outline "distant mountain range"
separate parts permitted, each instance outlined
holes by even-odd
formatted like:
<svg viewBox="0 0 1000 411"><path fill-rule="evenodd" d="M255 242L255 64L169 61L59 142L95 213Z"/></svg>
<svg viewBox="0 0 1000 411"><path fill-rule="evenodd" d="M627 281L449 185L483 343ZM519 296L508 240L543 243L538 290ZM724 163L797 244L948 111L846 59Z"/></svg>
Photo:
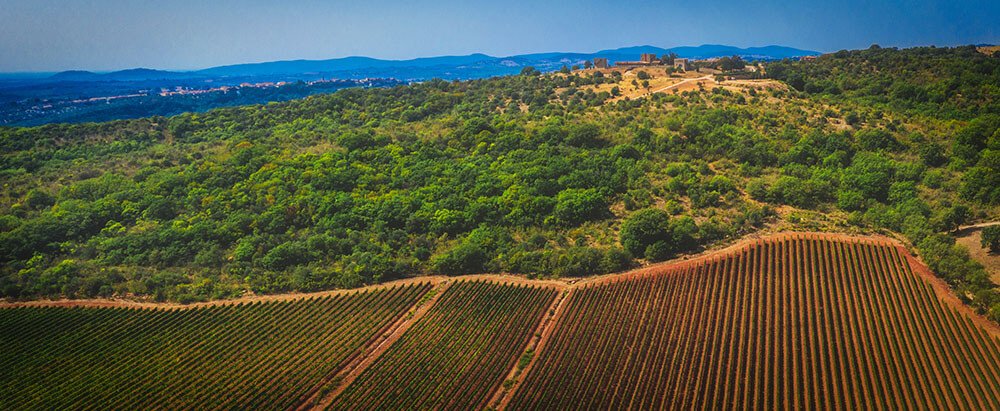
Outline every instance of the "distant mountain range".
<svg viewBox="0 0 1000 411"><path fill-rule="evenodd" d="M139 68L106 73L97 73L85 71L64 71L48 78L55 81L139 81L162 80L203 79L235 77L276 77L288 78L307 77L311 78L330 77L351 79L379 77L392 77L407 80L421 80L436 77L448 79L469 79L516 73L526 66L531 66L543 71L557 70L564 65L581 64L596 57L608 58L610 62L633 60L638 60L642 53L653 53L659 55L673 53L680 57L698 59L737 55L750 60L774 60L820 54L819 52L780 46L741 48L722 45L709 45L663 48L647 45L604 50L593 53L554 52L498 57L481 54L431 57L406 60L387 60L356 56L325 60L293 60L220 66L194 71L168 71Z"/></svg>
<svg viewBox="0 0 1000 411"><path fill-rule="evenodd" d="M564 66L582 65L585 61L601 57L613 62L639 60L642 53L662 55L672 53L680 57L699 59L737 55L749 60L773 60L819 54L818 52L779 46L744 48L720 45L703 45L695 47L662 48L651 46L638 46L599 51L594 53L552 52L499 57L482 54L431 57L406 60L385 60L358 56L324 60L299 60L230 65L191 71L173 71L139 68L111 72L67 71L56 73L0 73L0 125L35 125L56 122L101 121L157 115L171 115L189 111L203 111L219 107L290 100L314 94L331 92L344 87L384 87L432 79L464 80L516 74L529 65L543 72L557 71Z"/></svg>

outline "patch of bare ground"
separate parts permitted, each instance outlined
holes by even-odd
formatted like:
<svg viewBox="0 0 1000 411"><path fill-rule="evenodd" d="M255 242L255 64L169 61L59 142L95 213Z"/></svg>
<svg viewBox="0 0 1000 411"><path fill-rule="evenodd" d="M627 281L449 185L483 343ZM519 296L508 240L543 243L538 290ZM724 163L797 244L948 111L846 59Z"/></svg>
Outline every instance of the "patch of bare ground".
<svg viewBox="0 0 1000 411"><path fill-rule="evenodd" d="M1000 51L1000 46L985 46L981 47L977 47L977 50L982 53L991 56L995 53Z"/></svg>
<svg viewBox="0 0 1000 411"><path fill-rule="evenodd" d="M969 251L971 257L976 261L983 265L989 274L994 284L1000 284L1000 253L991 252L988 248L982 246L982 229L987 226L1000 225L1000 221L962 227L953 233L957 243L966 247Z"/></svg>

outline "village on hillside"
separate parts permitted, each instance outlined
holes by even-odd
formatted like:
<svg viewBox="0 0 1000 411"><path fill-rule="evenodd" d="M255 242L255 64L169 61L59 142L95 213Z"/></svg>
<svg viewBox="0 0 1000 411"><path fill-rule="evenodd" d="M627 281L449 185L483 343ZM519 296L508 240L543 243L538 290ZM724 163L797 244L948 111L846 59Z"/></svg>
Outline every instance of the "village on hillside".
<svg viewBox="0 0 1000 411"><path fill-rule="evenodd" d="M609 102L642 98L656 93L679 94L687 91L708 90L719 88L735 92L745 92L749 90L782 89L786 88L785 84L766 78L765 66L758 62L748 62L738 56L702 59L679 58L672 53L661 56L650 53L643 53L638 61L611 61L607 58L599 58L583 61L582 65L564 66L560 72L567 75L572 73L583 76L609 77L617 81L584 86L580 89L589 89L596 93L606 92L610 97Z"/></svg>

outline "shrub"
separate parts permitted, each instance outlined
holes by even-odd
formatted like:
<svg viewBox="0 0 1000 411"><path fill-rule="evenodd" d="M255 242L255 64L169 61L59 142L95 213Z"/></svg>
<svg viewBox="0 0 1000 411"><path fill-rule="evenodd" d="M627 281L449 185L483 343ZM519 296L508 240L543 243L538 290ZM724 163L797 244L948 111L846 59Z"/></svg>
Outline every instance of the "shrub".
<svg viewBox="0 0 1000 411"><path fill-rule="evenodd" d="M27 192L23 201L24 205L30 209L35 210L40 210L51 206L55 204L55 198L47 192L36 189L32 189Z"/></svg>
<svg viewBox="0 0 1000 411"><path fill-rule="evenodd" d="M879 201L885 201L887 197L889 188L893 180L894 166L891 159L880 153L861 152L855 156L850 167L844 170L842 181L842 186L851 187L860 191L865 197Z"/></svg>
<svg viewBox="0 0 1000 411"><path fill-rule="evenodd" d="M872 151L878 151L882 150L895 151L900 149L901 145L896 138L886 131L881 129L867 129L858 132L856 136L859 145L863 150Z"/></svg>
<svg viewBox="0 0 1000 411"><path fill-rule="evenodd" d="M1000 224L983 228L981 235L981 243L984 248L988 248L993 253L1000 252Z"/></svg>
<svg viewBox="0 0 1000 411"><path fill-rule="evenodd" d="M637 211L623 221L620 237L621 242L625 249L634 255L641 255L653 261L663 260L678 252L694 248L697 244L694 238L698 231L695 221L689 217L682 217L672 221L668 213L664 210L650 208Z"/></svg>
<svg viewBox="0 0 1000 411"><path fill-rule="evenodd" d="M566 144L578 147L591 148L600 147L606 144L602 138L600 129L597 125L586 123L588 124L575 124L569 128L566 138Z"/></svg>
<svg viewBox="0 0 1000 411"><path fill-rule="evenodd" d="M547 222L557 225L564 226L572 226L577 225L586 221L602 218L608 214L607 203L604 197L595 189L567 189L558 194L552 216Z"/></svg>
<svg viewBox="0 0 1000 411"><path fill-rule="evenodd" d="M634 255L645 255L648 247L653 244L659 242L671 241L670 218L669 214L662 210L653 208L647 208L634 213L624 220L620 235L620 240L624 248Z"/></svg>
<svg viewBox="0 0 1000 411"><path fill-rule="evenodd" d="M305 245L300 242L287 242L279 245L270 250L261 260L262 265L266 268L273 270L281 270L288 267L306 263L310 258L310 254Z"/></svg>

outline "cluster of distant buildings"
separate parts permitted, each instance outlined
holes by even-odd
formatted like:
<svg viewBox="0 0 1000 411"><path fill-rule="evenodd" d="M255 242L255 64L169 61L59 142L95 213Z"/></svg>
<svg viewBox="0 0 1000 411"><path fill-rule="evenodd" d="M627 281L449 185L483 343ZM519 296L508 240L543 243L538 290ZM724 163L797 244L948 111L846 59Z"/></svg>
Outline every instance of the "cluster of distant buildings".
<svg viewBox="0 0 1000 411"><path fill-rule="evenodd" d="M186 88L178 85L174 90L165 89L161 89L159 95L163 97L177 95L193 95L206 94L218 92L227 92L241 88L260 88L281 87L290 83L283 81L278 81L280 82L243 83L238 86L225 86L203 89Z"/></svg>
<svg viewBox="0 0 1000 411"><path fill-rule="evenodd" d="M655 54L649 53L642 53L639 61L622 61L614 63L616 67L621 67L626 69L647 66L658 65L662 63L663 59L658 58ZM677 69L687 71L689 67L689 60L685 58L674 58L672 66ZM610 67L609 63L607 58L593 58L593 67L606 69Z"/></svg>

